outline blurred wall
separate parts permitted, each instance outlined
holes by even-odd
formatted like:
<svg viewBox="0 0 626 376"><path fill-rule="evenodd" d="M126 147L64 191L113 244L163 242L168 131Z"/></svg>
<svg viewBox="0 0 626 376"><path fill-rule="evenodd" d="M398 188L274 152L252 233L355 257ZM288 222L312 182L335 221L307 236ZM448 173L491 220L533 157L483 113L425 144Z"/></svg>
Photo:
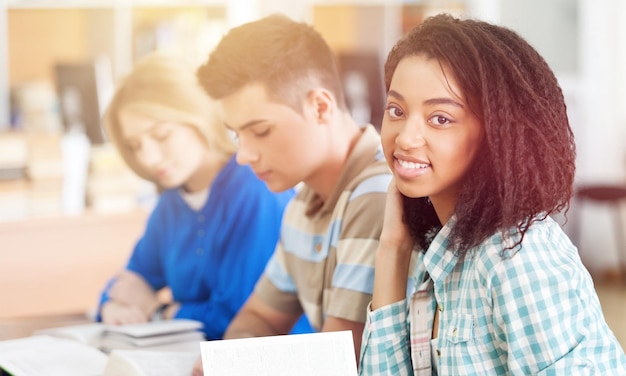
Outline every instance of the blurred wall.
<svg viewBox="0 0 626 376"><path fill-rule="evenodd" d="M225 18L229 27L275 12L282 12L295 19L312 22L335 49L378 48L383 58L400 35L402 19L401 6L415 4L435 7L464 5L467 15L506 25L519 32L535 46L553 68L563 87L578 148L576 184L626 184L626 0L527 0L521 1L499 0L463 0L402 2L398 0L329 1L313 0L229 0ZM130 14L91 10L86 13L64 9L67 14L62 20L50 21L44 11L37 19L20 19L22 11L12 10L8 23L9 35L20 35L20 41L7 44L10 75L8 83L49 74L42 62L50 59L50 49L59 57L71 59L94 55L97 50L119 55L121 50L128 54L129 48L120 48L119 44L128 43L128 31L114 30L109 34L92 31L103 29ZM603 269L616 267L618 251L608 207L600 205L584 205L574 201L569 216L571 221L564 227L576 240L583 258L590 269ZM128 63L129 56L113 57L114 67ZM626 208L622 207L622 213L626 218ZM6 5L0 1L0 11ZM47 35L55 35L54 41Z"/></svg>

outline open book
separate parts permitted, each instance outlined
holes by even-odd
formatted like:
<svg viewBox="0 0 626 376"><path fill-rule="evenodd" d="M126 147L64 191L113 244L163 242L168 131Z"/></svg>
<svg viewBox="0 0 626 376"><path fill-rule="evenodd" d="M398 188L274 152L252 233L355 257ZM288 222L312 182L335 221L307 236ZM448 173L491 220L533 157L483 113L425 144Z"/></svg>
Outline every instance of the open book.
<svg viewBox="0 0 626 376"><path fill-rule="evenodd" d="M14 376L153 376L189 376L195 361L200 355L199 343L205 339L199 329L203 326L199 321L178 319L121 326L110 326L99 323L61 327L41 330L28 337L0 342L0 376L5 372Z"/></svg>
<svg viewBox="0 0 626 376"><path fill-rule="evenodd" d="M0 342L0 375L7 373L14 376L57 376L61 375L70 376L102 376L108 359L107 355L93 347L77 341L67 339L41 335L28 337Z"/></svg>

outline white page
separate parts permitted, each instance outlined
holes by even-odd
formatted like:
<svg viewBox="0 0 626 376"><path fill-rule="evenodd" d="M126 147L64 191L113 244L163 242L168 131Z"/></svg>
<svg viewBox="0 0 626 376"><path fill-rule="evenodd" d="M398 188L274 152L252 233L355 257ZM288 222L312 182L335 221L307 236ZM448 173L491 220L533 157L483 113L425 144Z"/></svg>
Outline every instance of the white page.
<svg viewBox="0 0 626 376"><path fill-rule="evenodd" d="M106 364L107 355L90 346L68 339L58 338L42 335L28 337L0 342L0 367L15 376L60 376L102 376Z"/></svg>
<svg viewBox="0 0 626 376"><path fill-rule="evenodd" d="M357 376L357 371L353 340L351 331L342 331L307 334L300 334L212 341L205 341L200 343L204 375L209 376L294 376Z"/></svg>
<svg viewBox="0 0 626 376"><path fill-rule="evenodd" d="M117 333L109 333L100 340L100 348L106 351L113 349L129 349L158 346L162 345L192 342L199 342L204 341L204 336L201 332L193 331L186 332L167 334L157 336L143 337L133 337L127 336Z"/></svg>
<svg viewBox="0 0 626 376"><path fill-rule="evenodd" d="M94 347L98 347L102 333L105 328L105 325L101 323L90 323L88 324L74 325L57 327L38 330L33 333L33 335L47 335L59 338L71 339Z"/></svg>
<svg viewBox="0 0 626 376"><path fill-rule="evenodd" d="M196 345L196 351L184 352L153 351L151 350L114 350L110 355L105 368L104 376L190 376L195 362L200 354L199 345Z"/></svg>
<svg viewBox="0 0 626 376"><path fill-rule="evenodd" d="M160 345L150 346L145 348L145 350L156 351L181 352L188 352L186 353L192 352L196 353L199 358L200 354L200 344L204 339L200 340L197 340L189 342L180 342Z"/></svg>
<svg viewBox="0 0 626 376"><path fill-rule="evenodd" d="M154 321L136 324L130 324L115 326L107 326L105 330L105 336L107 332L114 333L119 333L135 337L143 337L160 335L193 330L199 330L203 328L203 323L197 320L183 319L175 319L171 320Z"/></svg>

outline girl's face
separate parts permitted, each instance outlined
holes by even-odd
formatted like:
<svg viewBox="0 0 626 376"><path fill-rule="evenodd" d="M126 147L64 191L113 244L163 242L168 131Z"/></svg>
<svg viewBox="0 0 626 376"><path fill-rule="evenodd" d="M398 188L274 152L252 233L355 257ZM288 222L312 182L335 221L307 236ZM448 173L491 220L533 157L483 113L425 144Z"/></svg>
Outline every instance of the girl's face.
<svg viewBox="0 0 626 376"><path fill-rule="evenodd" d="M140 167L165 189L183 186L190 191L196 190L190 186L198 174L202 173L201 167L207 155L207 149L195 130L190 126L184 124L162 121L135 111L122 109L119 115L121 135L126 147L130 149ZM198 189L205 187L194 187Z"/></svg>
<svg viewBox="0 0 626 376"><path fill-rule="evenodd" d="M396 178L396 183L400 192L409 197L429 197L442 223L446 223L453 212L462 179L479 150L484 132L482 123L471 111L452 73L437 61L418 55L404 57L398 65L391 80L381 132L382 143L386 159Z"/></svg>

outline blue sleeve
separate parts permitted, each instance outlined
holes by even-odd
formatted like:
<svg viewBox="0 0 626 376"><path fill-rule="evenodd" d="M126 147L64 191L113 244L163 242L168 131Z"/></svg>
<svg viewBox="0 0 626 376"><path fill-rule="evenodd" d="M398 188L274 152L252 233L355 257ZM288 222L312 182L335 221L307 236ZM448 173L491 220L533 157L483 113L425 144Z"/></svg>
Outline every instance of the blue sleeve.
<svg viewBox="0 0 626 376"><path fill-rule="evenodd" d="M164 229L168 227L166 219L170 214L171 206L167 203L172 200L172 192L167 192L161 196L149 218L143 235L137 242L125 268L139 274L157 291L167 285L164 276L162 268L161 254L163 246L163 241L160 237L163 233ZM110 299L108 293L115 281L115 277L112 277L107 283L101 293L97 311L96 320L101 322L101 307Z"/></svg>

